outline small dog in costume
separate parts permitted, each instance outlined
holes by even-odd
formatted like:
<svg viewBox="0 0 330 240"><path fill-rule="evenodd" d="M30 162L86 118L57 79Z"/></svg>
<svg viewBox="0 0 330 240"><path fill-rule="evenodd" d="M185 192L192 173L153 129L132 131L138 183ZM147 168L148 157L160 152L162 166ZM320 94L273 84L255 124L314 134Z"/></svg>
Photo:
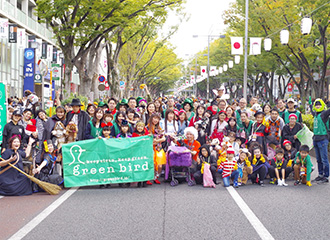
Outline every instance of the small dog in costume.
<svg viewBox="0 0 330 240"><path fill-rule="evenodd" d="M76 142L74 141L76 141L78 128L77 128L76 124L72 123L69 123L66 128L66 133L65 131L66 139L66 143Z"/></svg>

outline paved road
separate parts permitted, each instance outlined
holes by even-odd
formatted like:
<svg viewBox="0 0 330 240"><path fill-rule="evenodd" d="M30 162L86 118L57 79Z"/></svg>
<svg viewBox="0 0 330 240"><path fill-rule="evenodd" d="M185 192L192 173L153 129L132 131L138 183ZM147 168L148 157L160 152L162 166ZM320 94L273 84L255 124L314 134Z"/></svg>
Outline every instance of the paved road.
<svg viewBox="0 0 330 240"><path fill-rule="evenodd" d="M291 180L288 187L279 187L266 184L265 188L255 185L248 185L235 190L231 188L230 191L238 194L247 205L253 215L243 212L227 189L219 185L214 189L207 189L200 186L188 187L186 183L172 188L166 183L145 188L122 188L114 187L107 189L99 189L95 187L88 187L80 188L75 192L31 231L25 235L24 239L137 239L262 239L272 238L277 239L330 239L329 217L330 211L329 197L330 193L330 186L326 184L319 185L314 183L309 189L306 185L293 186L293 180ZM5 197L0 200L0 239L6 239L15 232L25 229L24 225L36 216L52 202L59 200L66 194L64 190L61 196L55 197L42 194L27 197L13 198ZM38 205L24 215L25 222L18 221L18 227L13 220L8 225L3 225L4 220L17 216L17 205L20 212L29 204ZM1 215L5 213L5 217Z"/></svg>

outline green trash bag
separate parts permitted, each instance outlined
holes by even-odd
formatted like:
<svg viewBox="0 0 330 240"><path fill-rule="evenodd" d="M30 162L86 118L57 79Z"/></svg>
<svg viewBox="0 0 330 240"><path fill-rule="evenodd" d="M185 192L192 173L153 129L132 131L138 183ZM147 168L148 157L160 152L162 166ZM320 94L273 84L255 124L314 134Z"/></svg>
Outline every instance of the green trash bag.
<svg viewBox="0 0 330 240"><path fill-rule="evenodd" d="M301 143L301 145L305 145L309 146L310 151L313 147L313 139L314 133L304 124L303 123L303 128L296 134L297 138Z"/></svg>

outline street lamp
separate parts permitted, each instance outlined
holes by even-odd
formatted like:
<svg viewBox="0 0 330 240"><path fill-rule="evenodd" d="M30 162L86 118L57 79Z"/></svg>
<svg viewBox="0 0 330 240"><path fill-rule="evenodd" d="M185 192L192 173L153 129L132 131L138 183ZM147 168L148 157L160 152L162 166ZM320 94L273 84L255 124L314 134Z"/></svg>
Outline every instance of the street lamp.
<svg viewBox="0 0 330 240"><path fill-rule="evenodd" d="M207 99L209 99L209 81L210 65L209 61L210 57L210 38L218 37L221 38L225 38L225 35L193 35L194 38L201 37L207 37L208 39L208 55L207 72Z"/></svg>

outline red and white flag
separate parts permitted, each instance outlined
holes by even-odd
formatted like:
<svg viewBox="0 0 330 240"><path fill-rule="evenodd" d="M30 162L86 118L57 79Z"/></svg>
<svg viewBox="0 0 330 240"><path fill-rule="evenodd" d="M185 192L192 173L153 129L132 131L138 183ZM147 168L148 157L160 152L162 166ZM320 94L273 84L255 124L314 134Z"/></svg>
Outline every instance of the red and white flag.
<svg viewBox="0 0 330 240"><path fill-rule="evenodd" d="M196 82L195 76L193 75L191 75L190 82L190 83L195 84Z"/></svg>
<svg viewBox="0 0 330 240"><path fill-rule="evenodd" d="M243 55L243 37L231 37L231 54L234 55Z"/></svg>
<svg viewBox="0 0 330 240"><path fill-rule="evenodd" d="M207 76L207 67L205 66L201 66L201 75L203 76Z"/></svg>
<svg viewBox="0 0 330 240"><path fill-rule="evenodd" d="M262 38L255 38L251 37L250 40L250 55L257 55L261 54L261 44Z"/></svg>

